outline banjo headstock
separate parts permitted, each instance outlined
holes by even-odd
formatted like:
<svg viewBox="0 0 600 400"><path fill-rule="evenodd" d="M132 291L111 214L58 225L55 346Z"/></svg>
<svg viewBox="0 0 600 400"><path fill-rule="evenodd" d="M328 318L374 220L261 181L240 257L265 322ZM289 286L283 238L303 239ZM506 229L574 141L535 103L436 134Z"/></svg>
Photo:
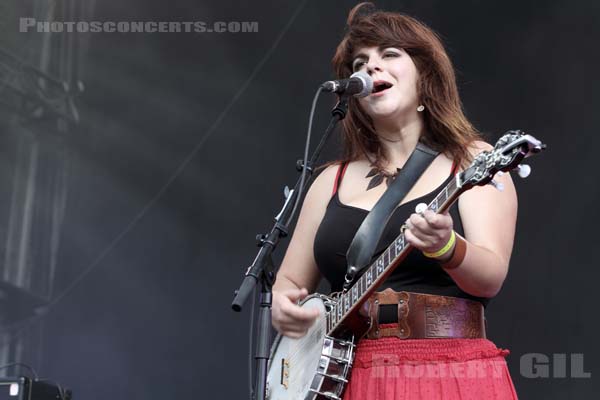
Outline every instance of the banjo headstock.
<svg viewBox="0 0 600 400"><path fill-rule="evenodd" d="M492 180L498 172L506 172L517 169L520 176L524 178L528 176L530 172L530 166L520 164L523 159L540 152L546 148L546 145L532 136L524 133L518 130L514 130L506 133L499 139L492 150L483 151L476 156L469 167L464 171L459 174L461 185L464 189L479 185L480 186L490 183L497 187L499 186Z"/></svg>

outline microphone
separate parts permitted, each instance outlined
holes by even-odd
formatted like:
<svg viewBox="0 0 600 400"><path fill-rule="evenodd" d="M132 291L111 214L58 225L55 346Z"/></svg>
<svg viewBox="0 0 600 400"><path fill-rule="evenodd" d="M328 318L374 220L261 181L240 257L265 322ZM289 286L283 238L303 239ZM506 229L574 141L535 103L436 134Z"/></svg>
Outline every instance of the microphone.
<svg viewBox="0 0 600 400"><path fill-rule="evenodd" d="M353 74L352 74L350 78L323 82L321 86L326 92L332 92L340 94L353 95L356 97L364 97L370 95L373 89L373 80L365 71L359 71Z"/></svg>

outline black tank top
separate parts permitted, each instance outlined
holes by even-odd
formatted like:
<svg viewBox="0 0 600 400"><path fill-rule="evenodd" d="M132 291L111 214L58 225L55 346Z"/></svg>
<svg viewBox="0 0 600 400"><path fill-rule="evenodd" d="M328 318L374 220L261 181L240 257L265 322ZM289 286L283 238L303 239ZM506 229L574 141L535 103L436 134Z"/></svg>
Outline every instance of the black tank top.
<svg viewBox="0 0 600 400"><path fill-rule="evenodd" d="M333 292L342 290L347 267L346 258L346 253L357 231L367 214L367 210L343 204L339 198L337 189L343 177L344 167L340 166L334 189L334 193L327 207L326 212L316 234L314 242L314 256L318 267L321 273L330 284ZM421 251L413 248L409 254L382 284L378 291L388 288L398 291L405 291L465 298L480 301L485 307L490 299L472 296L461 290L452 279L440 266L438 262L423 255ZM419 203L429 204L435 197L454 176L452 173L440 186L429 193L406 203L397 208L392 215L376 248L372 262L397 238L401 226ZM455 231L464 236L463 228L458 208L458 203L454 202L450 209Z"/></svg>

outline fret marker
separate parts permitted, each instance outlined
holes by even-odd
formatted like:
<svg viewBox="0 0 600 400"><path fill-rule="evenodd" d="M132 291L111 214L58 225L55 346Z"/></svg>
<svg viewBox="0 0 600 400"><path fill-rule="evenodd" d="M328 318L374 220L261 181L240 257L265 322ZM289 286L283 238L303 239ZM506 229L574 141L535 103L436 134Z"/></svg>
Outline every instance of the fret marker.
<svg viewBox="0 0 600 400"><path fill-rule="evenodd" d="M384 260L381 258L377 260L377 275L379 275L383 272L384 268Z"/></svg>
<svg viewBox="0 0 600 400"><path fill-rule="evenodd" d="M437 197L436 197L431 204L431 207L432 211L437 212L438 208L438 201Z"/></svg>
<svg viewBox="0 0 600 400"><path fill-rule="evenodd" d="M400 236L396 241L396 250L397 256L403 250L404 246L404 236Z"/></svg>

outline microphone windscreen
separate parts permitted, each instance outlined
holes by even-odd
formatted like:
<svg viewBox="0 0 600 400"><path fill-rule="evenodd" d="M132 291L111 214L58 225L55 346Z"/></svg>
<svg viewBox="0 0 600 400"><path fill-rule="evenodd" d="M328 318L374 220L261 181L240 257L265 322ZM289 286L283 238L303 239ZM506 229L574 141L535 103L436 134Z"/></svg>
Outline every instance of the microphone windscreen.
<svg viewBox="0 0 600 400"><path fill-rule="evenodd" d="M358 78L360 83L359 82L360 87L354 95L356 97L365 97L372 93L373 87L373 80L370 75L363 71L359 71L352 74L350 78Z"/></svg>

